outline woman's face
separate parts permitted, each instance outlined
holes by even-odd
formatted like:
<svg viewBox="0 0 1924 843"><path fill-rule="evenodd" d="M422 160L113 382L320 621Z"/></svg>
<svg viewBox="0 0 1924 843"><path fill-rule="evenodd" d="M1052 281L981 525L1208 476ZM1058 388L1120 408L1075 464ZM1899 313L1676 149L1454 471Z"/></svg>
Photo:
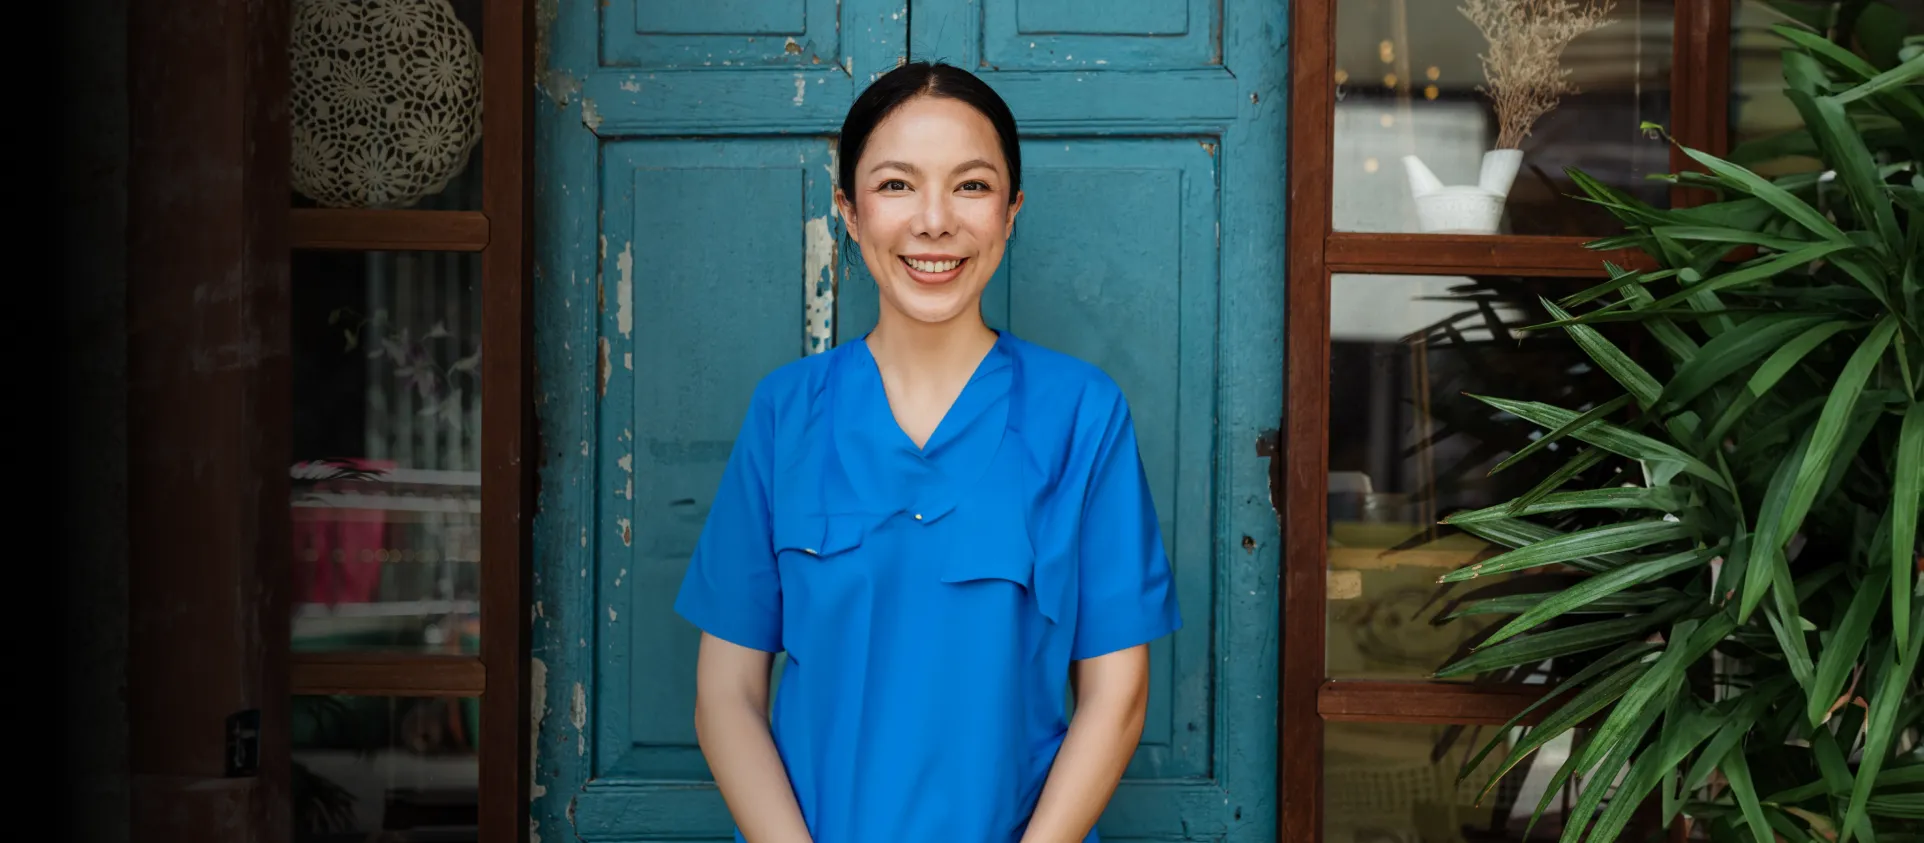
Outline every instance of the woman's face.
<svg viewBox="0 0 1924 843"><path fill-rule="evenodd" d="M988 118L964 103L945 97L919 96L902 104L874 128L856 165L853 196L837 195L850 236L858 243L865 263L879 285L883 308L923 323L940 323L976 310L983 290L1002 259L1022 197L1018 193L1011 202L1009 174L996 131Z"/></svg>

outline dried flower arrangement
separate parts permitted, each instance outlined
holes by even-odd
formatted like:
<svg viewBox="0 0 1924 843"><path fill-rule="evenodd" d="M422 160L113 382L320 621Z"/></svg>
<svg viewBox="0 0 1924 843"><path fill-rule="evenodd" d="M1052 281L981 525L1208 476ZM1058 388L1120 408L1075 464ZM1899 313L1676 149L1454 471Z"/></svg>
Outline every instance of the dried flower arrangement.
<svg viewBox="0 0 1924 843"><path fill-rule="evenodd" d="M1612 0L1586 0L1581 5L1565 0L1468 0L1458 9L1478 27L1488 43L1489 53L1480 55L1488 85L1478 88L1491 98L1500 127L1496 149L1517 149L1537 119L1555 107L1561 95L1577 90L1568 80L1570 70L1560 67L1561 54L1574 38L1611 23Z"/></svg>

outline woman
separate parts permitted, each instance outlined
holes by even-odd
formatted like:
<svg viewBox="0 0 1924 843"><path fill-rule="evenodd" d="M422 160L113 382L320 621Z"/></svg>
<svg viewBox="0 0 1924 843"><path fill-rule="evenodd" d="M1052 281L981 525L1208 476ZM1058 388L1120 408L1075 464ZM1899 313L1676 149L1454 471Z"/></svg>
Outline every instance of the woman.
<svg viewBox="0 0 1924 843"><path fill-rule="evenodd" d="M1147 643L1181 627L1180 615L1127 404L1116 384L1096 367L985 326L979 300L1002 258L1022 201L1016 126L1005 103L975 76L954 67L911 62L876 80L851 107L842 130L836 202L881 295L880 319L868 335L784 366L760 381L676 602L677 611L701 629L695 730L742 840L752 843L1071 843L1088 840L1140 738L1147 692ZM789 654L769 724L769 677L773 652ZM1074 674L1074 719L1065 717L1065 685Z"/></svg>

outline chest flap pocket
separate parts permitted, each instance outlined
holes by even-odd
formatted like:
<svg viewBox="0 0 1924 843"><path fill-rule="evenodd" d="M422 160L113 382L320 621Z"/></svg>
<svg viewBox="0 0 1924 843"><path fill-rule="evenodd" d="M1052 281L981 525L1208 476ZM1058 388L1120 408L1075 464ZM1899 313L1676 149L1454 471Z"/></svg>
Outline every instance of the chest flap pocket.
<svg viewBox="0 0 1924 843"><path fill-rule="evenodd" d="M853 550L863 543L866 527L859 515L815 515L795 513L776 513L773 526L773 548L778 556L790 553L808 557L829 558Z"/></svg>
<svg viewBox="0 0 1924 843"><path fill-rule="evenodd" d="M939 567L940 582L959 585L998 580L1018 585L1030 595L1039 612L1052 623L1061 623L1061 612L1053 589L1038 580L1037 557L1020 514L1004 519L958 518L954 540L945 548Z"/></svg>

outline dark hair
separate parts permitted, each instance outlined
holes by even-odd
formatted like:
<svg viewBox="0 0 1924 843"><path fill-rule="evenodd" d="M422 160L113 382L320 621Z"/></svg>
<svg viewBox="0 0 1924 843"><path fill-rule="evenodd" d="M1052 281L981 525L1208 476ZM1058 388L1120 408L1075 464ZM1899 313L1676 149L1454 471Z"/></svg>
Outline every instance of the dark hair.
<svg viewBox="0 0 1924 843"><path fill-rule="evenodd" d="M903 104L919 96L949 97L970 106L986 117L996 130L1009 171L1009 201L1013 202L1020 187L1021 168L1017 129L1012 113L1002 98L978 77L960 68L939 62L916 61L904 64L879 77L860 94L847 113L840 135L838 184L844 195L854 200L856 166L869 137L880 122Z"/></svg>

